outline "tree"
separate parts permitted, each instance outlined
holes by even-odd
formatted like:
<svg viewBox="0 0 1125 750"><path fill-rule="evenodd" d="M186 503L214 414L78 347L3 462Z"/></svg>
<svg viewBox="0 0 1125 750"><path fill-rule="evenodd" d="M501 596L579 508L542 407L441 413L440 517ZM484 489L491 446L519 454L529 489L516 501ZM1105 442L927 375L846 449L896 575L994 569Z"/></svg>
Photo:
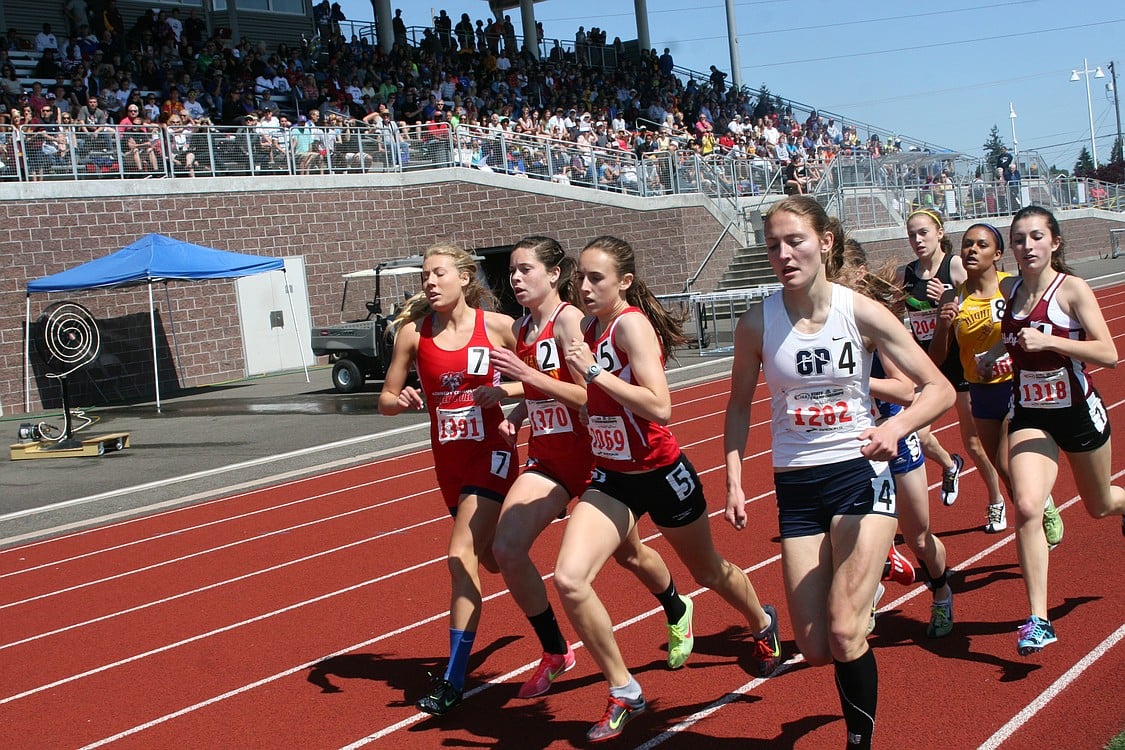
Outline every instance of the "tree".
<svg viewBox="0 0 1125 750"><path fill-rule="evenodd" d="M752 115L755 121L759 118L764 117L771 114L771 93L765 83L762 83L758 93L757 102Z"/></svg>
<svg viewBox="0 0 1125 750"><path fill-rule="evenodd" d="M1073 173L1077 177L1089 177L1094 170L1094 165L1090 153L1084 145L1074 166Z"/></svg>
<svg viewBox="0 0 1125 750"><path fill-rule="evenodd" d="M1119 162L1123 161L1122 140L1120 137L1115 139L1113 147L1111 150L1110 163Z"/></svg>
<svg viewBox="0 0 1125 750"><path fill-rule="evenodd" d="M1006 147L1000 135L998 126L994 124L990 131L988 139L982 146L985 153L985 160L993 169L996 167L1000 153L1002 147Z"/></svg>

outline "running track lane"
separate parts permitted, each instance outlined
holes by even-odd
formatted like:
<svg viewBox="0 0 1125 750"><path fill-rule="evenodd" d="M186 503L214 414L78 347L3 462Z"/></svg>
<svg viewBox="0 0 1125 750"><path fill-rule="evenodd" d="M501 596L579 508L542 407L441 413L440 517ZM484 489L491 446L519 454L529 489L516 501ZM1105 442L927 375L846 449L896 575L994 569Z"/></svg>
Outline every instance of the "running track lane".
<svg viewBox="0 0 1125 750"><path fill-rule="evenodd" d="M578 665L545 700L520 701L513 696L537 655L533 637L498 577L485 574L486 605L470 687L478 690L461 709L442 720L422 719L408 703L424 685L424 670L443 664L448 583L443 557L447 526L424 452L0 552L2 640L0 644L0 741L7 747L78 747L119 735L113 747L341 747L355 745L429 748L441 743L535 748L582 745L582 735L604 706L605 687L582 648ZM891 585L875 636L882 685L877 746L935 747L1054 742L1065 725L1075 746L1099 746L1123 724L1118 692L1106 687L1125 683L1120 629L1125 616L1121 578L1090 573L1120 569L1124 547L1115 523L1091 521L1077 502L1064 508L1068 537L1052 555L1051 604L1061 642L1026 660L1014 652L1014 630L1027 610L1011 536L979 533L984 501L979 480L969 473L957 506L933 508L934 523L958 566L955 634L935 643L924 638L928 593ZM794 656L786 673L766 681L752 679L743 632L734 613L711 592L697 592L697 652L686 669L672 673L663 668L663 624L652 598L610 565L597 585L621 627L618 638L652 705L631 725L621 746L697 747L701 744L816 747L838 744L843 728L829 669L809 669ZM754 452L767 446L765 388L758 393L747 471L752 529L739 535L713 516L716 544L731 560L749 569L763 601L781 602L781 591L768 454ZM677 389L674 430L703 476L714 516L722 508L721 433L726 380ZM1115 422L1120 424L1125 390L1118 372L1094 374ZM1100 291L1099 298L1121 347L1125 289ZM550 571L563 526L555 523L534 550L542 571ZM695 592L690 578L659 537L651 543L665 555L682 591ZM956 448L958 430L949 415L935 426L943 443ZM1074 486L1064 469L1055 497L1072 498Z"/></svg>

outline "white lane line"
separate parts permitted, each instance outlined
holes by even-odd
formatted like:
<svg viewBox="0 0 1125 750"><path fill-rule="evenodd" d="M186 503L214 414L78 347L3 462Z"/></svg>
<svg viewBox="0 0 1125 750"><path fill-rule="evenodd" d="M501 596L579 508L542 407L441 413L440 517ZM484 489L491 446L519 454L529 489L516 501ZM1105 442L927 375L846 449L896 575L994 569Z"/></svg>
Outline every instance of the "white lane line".
<svg viewBox="0 0 1125 750"><path fill-rule="evenodd" d="M919 587L918 589L908 594L901 597L885 607L883 609L893 606L897 606L898 604L918 595L926 589ZM263 681L258 681L252 685L237 689L226 694L223 695L226 696L234 695L265 683L271 681L272 678L267 678ZM381 636L371 641L369 641L362 644L357 644L335 654L333 655L339 655L355 649L360 648L382 639L385 636ZM272 679L277 679L300 670L308 665L303 665L301 666L287 671L276 676ZM1014 539L1014 535L1011 535L1008 539L1002 540L991 547L990 550L998 548L1004 544L1010 543ZM964 565L981 558L988 552L986 551L961 564ZM1071 500L1061 506L1060 505L1060 510L1068 507L1078 500L1076 498L1072 498ZM183 643L188 643L203 637L205 637L209 634L202 634L202 635L194 637L182 642ZM421 623L416 624L422 624L426 622L431 622L443 616L439 614L427 619ZM219 697L211 699L198 706L210 704L223 697L224 696L220 696ZM103 740L89 747L95 747L110 741L110 737L105 740ZM213 632L221 632L239 626L236 624ZM145 727L155 725L155 723L160 723L163 719L159 719L144 725ZM131 661L137 658L141 658L145 655L138 655L137 657L133 657L121 663L127 663L127 661ZM507 592L498 592L494 595L487 598L492 599ZM303 606L304 603L299 603L285 609L297 608L295 607ZM340 592L334 592L318 598L324 598L332 596ZM158 651L167 649L179 644L172 644L172 645L164 647ZM63 681L69 681L85 675L80 675L72 678L68 678ZM176 713L177 716L187 712L188 708L184 710ZM8 699L0 700L0 704L8 701L14 699L14 697ZM126 736L134 732L130 730L124 735L115 736L115 737ZM366 585L371 582L367 582L356 585L356 587ZM264 616L271 616L275 613L268 613ZM535 664L531 664L526 667L529 669ZM108 665L104 668L108 668L115 665ZM140 728L133 728L137 731L140 731ZM1119 402L1113 406L1115 406L1123 402ZM97 671L103 671L100 667ZM172 718L171 714L166 718ZM322 658L331 658L331 654L330 656ZM405 629L407 629L414 626L409 626ZM312 662L309 664L314 664L317 662ZM430 561L432 563L438 560ZM313 602L317 600L309 600ZM320 661L323 659L319 659L316 661ZM485 689L483 685L481 689ZM710 514L712 515L718 515L717 514ZM254 618L255 620L260 618ZM246 622L252 622L253 620Z"/></svg>
<svg viewBox="0 0 1125 750"><path fill-rule="evenodd" d="M43 593L16 601L0 604L1 610L49 598L58 595L125 578L134 575L217 552L238 547L245 544L289 533L299 529L312 527L321 523L363 513L375 508L392 504L435 491L427 489L414 494L389 500L370 507L354 509L287 527L239 539L231 542L111 575ZM387 533L397 533L407 529L398 529ZM421 523L430 523L439 519L431 519Z"/></svg>
<svg viewBox="0 0 1125 750"><path fill-rule="evenodd" d="M1095 663L1125 637L1125 624L1123 624L1061 676L1033 701L1026 706L980 746L980 750L995 750L1055 698L1087 669Z"/></svg>
<svg viewBox="0 0 1125 750"><path fill-rule="evenodd" d="M294 565L310 561L402 533L408 529L399 528L311 554L237 576L124 609L41 633L8 643L0 644L0 651L59 634L75 629L107 621L116 617L134 613L156 606L250 579L260 575L275 572ZM446 520L446 515L421 522L409 528L419 528L426 525Z"/></svg>
<svg viewBox="0 0 1125 750"><path fill-rule="evenodd" d="M7 521L116 497L148 491L187 481L219 475L267 464L290 460L298 457L405 433L423 428L428 429L428 423L400 427L378 433L364 435L324 444L222 466L178 476L72 499L51 504L0 515L0 523Z"/></svg>
<svg viewBox="0 0 1125 750"><path fill-rule="evenodd" d="M41 693L54 688L187 645L252 624L360 589L445 560L445 556L430 560L343 588L308 599L237 622L183 639L72 675L0 699L0 706ZM409 629L422 623L415 623L404 628Z"/></svg>
<svg viewBox="0 0 1125 750"><path fill-rule="evenodd" d="M328 462L307 468L297 469L220 487L96 517L0 539L0 545L14 544L26 540L35 540L26 544L0 549L0 556L22 553L26 550L72 540L112 528L118 528L190 510L196 510L207 505L226 503L268 489L279 489L338 474L392 455L403 458L421 453L423 448L428 449L429 441L425 440Z"/></svg>
<svg viewBox="0 0 1125 750"><path fill-rule="evenodd" d="M219 494L255 489L292 480L300 481L309 478L310 473L335 468L347 469L385 457L390 454L409 453L428 448L428 438L421 441L268 476L101 516L12 536L0 538L0 555L9 554L18 550L74 538L81 534L102 530L112 521L134 522L151 518L154 511L171 509L173 513L190 504L198 508L198 501L225 502L238 496L214 497ZM0 522L132 494L218 474L228 473L263 464L328 450L370 440L375 440L429 427L426 422L303 449L143 484L0 515ZM723 374L706 374L676 384L675 390L698 387L730 376ZM717 358L712 362L699 363L676 369L682 371L712 366L728 358ZM20 547L12 546L28 540L36 540ZM68 531L77 532L66 536L59 536ZM689 404L702 399L694 399L683 403Z"/></svg>
<svg viewBox="0 0 1125 750"><path fill-rule="evenodd" d="M396 481L414 474L429 473L432 469L428 467L399 473L395 475L350 485L326 492L300 497L286 502L228 516L190 526L181 527L165 532L98 549L72 556L53 560L29 567L0 574L0 580L48 568L55 568L62 565L93 557L97 555L120 550L205 529L234 521L241 520L295 506L305 503L343 493L369 488L382 483ZM380 507L381 503L368 508Z"/></svg>

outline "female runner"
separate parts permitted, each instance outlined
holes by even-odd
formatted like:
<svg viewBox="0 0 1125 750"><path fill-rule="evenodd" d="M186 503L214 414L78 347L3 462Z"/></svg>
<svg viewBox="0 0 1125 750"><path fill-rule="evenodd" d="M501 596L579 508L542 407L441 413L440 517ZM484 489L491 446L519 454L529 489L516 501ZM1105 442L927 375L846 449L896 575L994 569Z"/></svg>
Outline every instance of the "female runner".
<svg viewBox="0 0 1125 750"><path fill-rule="evenodd" d="M932 593L931 614L926 633L929 638L949 636L953 627L952 591L948 582L947 550L940 539L933 534L930 524L929 495L922 448L917 433L912 431L898 441L896 456L890 461L889 468L894 481L900 528L907 546L913 551L922 567L926 582ZM839 246L834 246L826 264L827 280L846 286L879 302L901 317L902 293L891 283L890 274L868 273L866 263L866 254L861 244L848 237L839 253ZM891 364L885 363L876 351L872 356L871 390L878 414L876 425L892 417L913 400L913 383ZM915 567L892 544L882 577L907 585L915 583ZM868 634L874 629L876 608L885 590L881 582L877 587L867 628ZM830 219L830 229L836 234L844 234L838 221Z"/></svg>
<svg viewBox="0 0 1125 750"><path fill-rule="evenodd" d="M442 678L434 676L429 692L415 703L420 711L442 715L461 702L469 657L480 616L482 598L478 567L482 563L494 571L491 546L502 503L516 476L517 453L499 427L503 417L499 404L499 373L490 361L493 349L515 347L510 316L479 309L492 295L477 281L475 260L461 248L440 244L426 250L421 274L423 291L411 298L395 320L397 334L391 362L379 398L380 414L394 416L407 409L429 410L431 445L439 487L454 522L448 546L448 561L452 584L450 611L450 657ZM405 384L411 362L416 366L422 390Z"/></svg>
<svg viewBox="0 0 1125 750"><path fill-rule="evenodd" d="M568 368L563 357L568 342L581 335L582 312L572 305L576 264L553 238L530 236L517 243L510 256L510 279L516 300L531 312L514 324L515 353L500 348L492 351L492 362L500 373L523 384L524 403L511 412L501 427L514 439L525 417L529 418L531 433L526 466L508 493L502 508L493 545L494 555L513 597L528 618L542 646L542 660L529 680L520 687L519 698L530 698L547 693L556 677L575 666L575 655L562 634L547 597L543 580L530 557L530 547L542 531L565 510L569 500L582 494L594 466L587 431L577 416L586 399L585 388Z"/></svg>
<svg viewBox="0 0 1125 750"><path fill-rule="evenodd" d="M1000 324L1014 278L995 267L1004 250L1003 237L993 225L979 222L969 227L962 238L961 259L967 275L965 282L958 287L955 299L941 305L930 353L934 361L943 361L950 349L950 342L954 340L968 385L972 417L983 451L1011 494L1005 429L1012 393L1011 359L1006 355L1001 339ZM1005 499L997 486L988 506L985 531L992 534L1007 529ZM1061 536L1061 529L1051 529L1056 544Z"/></svg>
<svg viewBox="0 0 1125 750"><path fill-rule="evenodd" d="M554 239L532 236L518 242L511 255L510 276L515 298L531 312L515 323L516 353L501 349L492 351L493 364L502 374L523 384L524 403L514 409L500 428L514 439L524 419L529 418L531 434L526 465L504 502L493 546L494 554L511 592L529 619L544 651L539 666L517 694L524 699L546 694L555 679L576 664L574 654L564 638L548 601L543 580L529 557L530 546L547 525L565 511L569 499L583 494L594 467L589 435L578 415L586 400L586 388L562 358L570 341L582 337L582 315L572 303L576 265ZM643 545L635 527L613 557L643 582L659 599L670 583L661 557ZM674 641L690 628L673 627L670 638ZM686 659L684 648L673 645L672 651Z"/></svg>
<svg viewBox="0 0 1125 750"><path fill-rule="evenodd" d="M953 255L951 242L945 235L943 222L938 214L928 209L919 209L909 214L906 227L910 244L916 256L915 260L898 268L897 281L906 294L907 314L912 334L922 349L928 350L935 331L939 304L966 276L959 257ZM999 492L995 470L989 465L982 465L979 459L984 457L974 432L967 397L967 388L956 351L950 351L947 358L938 364L958 392L956 404L963 445L970 453L993 497ZM941 498L945 505L952 505L959 495L959 477L965 460L958 454L947 452L925 425L918 433L925 455L943 468Z"/></svg>
<svg viewBox="0 0 1125 750"><path fill-rule="evenodd" d="M1110 429L1106 408L1084 368L1089 364L1113 369L1117 362L1117 350L1096 298L1086 282L1072 274L1065 261L1063 238L1057 221L1048 210L1030 205L1015 213L1010 231L1011 246L1022 275L1015 283L1002 321L1003 342L1012 360L1015 385L1014 410L1009 426L1010 467L1018 553L1032 613L1018 633L1017 650L1022 656L1035 653L1058 639L1047 611L1048 547L1042 522L1044 499L1057 480L1059 450L1066 454L1079 494L1090 516L1125 515L1125 489L1110 483L1111 450Z"/></svg>
<svg viewBox="0 0 1125 750"><path fill-rule="evenodd" d="M725 422L728 521L738 530L746 526L745 496L742 484L742 466L758 374L763 371L771 393L773 458L787 602L798 648L812 666L832 664L847 728L849 748L870 748L877 702L877 667L864 635L871 605L897 525L894 483L886 462L897 454L898 440L934 419L953 403L952 387L885 306L826 279L826 257L841 252L845 237L816 201L805 196L790 196L776 203L764 220L768 257L783 288L743 315L736 328L732 386ZM883 358L899 369L918 389L911 404L878 426L873 423L869 389L871 353L877 346Z"/></svg>
<svg viewBox="0 0 1125 750"><path fill-rule="evenodd" d="M594 477L568 520L556 567L555 582L568 616L610 685L610 696L604 716L586 734L593 743L619 736L626 722L647 707L640 685L628 671L614 637L610 617L591 585L605 563L633 540L639 518L647 512L699 584L713 589L744 616L754 635L759 675L768 676L780 662L780 645L776 612L772 606L762 607L746 575L719 555L714 548L700 479L666 426L671 416L671 399L664 370L664 354L684 339L678 326L636 274L634 250L626 241L604 235L589 242L578 261L582 301L590 316L584 338L574 337L567 348L566 362L586 379L588 424L595 461ZM669 621L668 666L676 669L688 659L694 641L691 599L679 595L659 553L645 548L659 568L664 589L658 595Z"/></svg>

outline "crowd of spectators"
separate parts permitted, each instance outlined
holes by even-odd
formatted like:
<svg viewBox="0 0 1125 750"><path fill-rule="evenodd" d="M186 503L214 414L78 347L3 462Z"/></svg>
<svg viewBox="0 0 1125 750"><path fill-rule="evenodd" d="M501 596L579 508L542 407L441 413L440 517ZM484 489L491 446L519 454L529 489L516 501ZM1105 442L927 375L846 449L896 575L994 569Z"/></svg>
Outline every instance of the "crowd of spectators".
<svg viewBox="0 0 1125 750"><path fill-rule="evenodd" d="M33 41L11 28L0 41L0 125L21 125L22 135L1 134L0 163L23 156L32 179L66 160L75 143L50 126L70 122L87 131L120 137L127 170L148 173L170 143L168 158L191 174L199 155L191 155L192 133L216 125L253 127L261 136L255 147L268 164L284 158L289 149L303 172L320 169L329 149L346 147L350 127L386 131L413 126L448 127L471 125L630 152L641 158L649 152L689 150L705 158L725 156L768 163L785 172L785 185L793 192L806 192L818 176L815 167L842 151L888 152L899 144L860 140L855 130L813 113L802 119L775 99L728 86L713 65L710 77L677 77L669 50L642 50L637 58L627 56L619 38L607 44L603 30L579 28L572 50L555 42L541 61L520 47L509 17L472 21L466 13L456 23L442 10L416 40L408 38L401 9L394 12L394 48L386 55L366 39L342 34L340 6L323 0L313 9L317 33L299 45L281 44L271 50L246 38L231 42L219 28L210 35L193 10L153 10L127 26L113 0L65 0L71 33L57 37L48 23ZM41 53L33 77L55 82L23 88L7 56L23 49Z"/></svg>

